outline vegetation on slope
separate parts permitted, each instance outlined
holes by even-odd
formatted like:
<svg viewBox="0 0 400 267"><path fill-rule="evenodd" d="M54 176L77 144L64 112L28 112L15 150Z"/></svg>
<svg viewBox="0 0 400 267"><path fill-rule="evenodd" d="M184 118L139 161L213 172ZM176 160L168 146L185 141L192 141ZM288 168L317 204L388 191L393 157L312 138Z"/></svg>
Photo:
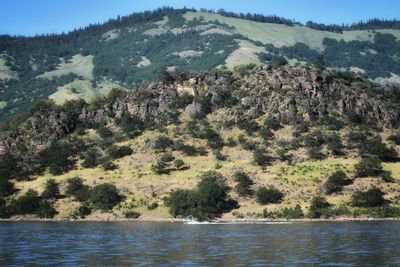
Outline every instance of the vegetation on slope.
<svg viewBox="0 0 400 267"><path fill-rule="evenodd" d="M161 82L146 85L133 92L112 90L108 97L97 98L89 104L81 100L71 100L60 106L50 101L41 102L30 109L30 115L2 125L0 148L0 212L2 217L35 214L42 217L71 218L101 218L101 211L122 218L163 218L192 215L204 219L222 216L226 218L248 218L360 216L388 217L399 216L399 189L400 169L398 165L398 122L399 114L397 90L382 90L366 80L340 73L323 70L291 67L284 65L279 67L265 66L243 66L234 70L216 70L197 75L188 75L165 72L160 74Z"/></svg>

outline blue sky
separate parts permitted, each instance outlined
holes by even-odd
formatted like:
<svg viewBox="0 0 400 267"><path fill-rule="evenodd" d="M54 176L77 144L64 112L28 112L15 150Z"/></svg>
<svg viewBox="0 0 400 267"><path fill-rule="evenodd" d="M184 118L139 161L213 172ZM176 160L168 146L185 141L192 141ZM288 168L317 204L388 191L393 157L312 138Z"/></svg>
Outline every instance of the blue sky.
<svg viewBox="0 0 400 267"><path fill-rule="evenodd" d="M350 23L371 18L383 18L387 19L400 18L400 0L229 0L145 0L0 0L0 34L25 35L32 35L44 33L58 33L86 26L91 23L103 22L110 18L114 18L118 15L127 15L134 12L152 9L163 6L169 6L180 8L185 6L189 7L215 9L223 8L230 11L260 13L269 15L273 14L298 21L303 22L310 20L323 23Z"/></svg>

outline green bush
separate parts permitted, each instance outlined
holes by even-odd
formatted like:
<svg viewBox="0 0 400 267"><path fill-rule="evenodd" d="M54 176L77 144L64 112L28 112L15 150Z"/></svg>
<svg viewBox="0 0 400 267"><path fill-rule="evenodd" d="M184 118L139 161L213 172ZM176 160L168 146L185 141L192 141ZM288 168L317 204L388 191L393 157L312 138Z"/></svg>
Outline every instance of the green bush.
<svg viewBox="0 0 400 267"><path fill-rule="evenodd" d="M385 202L384 197L383 199L384 194L379 188L373 187L375 188L369 189L368 191L362 192L364 191L359 191L355 192L352 196L352 205L358 207L371 207L382 206Z"/></svg>
<svg viewBox="0 0 400 267"><path fill-rule="evenodd" d="M138 116L134 115L124 114L121 119L117 120L116 122L121 129L125 133L130 137L135 137L139 135L144 131L145 127L145 125L142 119Z"/></svg>
<svg viewBox="0 0 400 267"><path fill-rule="evenodd" d="M98 127L97 132L101 138L105 139L113 137L113 132L111 130L104 126L103 126L99 128Z"/></svg>
<svg viewBox="0 0 400 267"><path fill-rule="evenodd" d="M79 217L79 218L83 218L82 219L91 214L92 210L88 204L87 203L83 203L85 204L80 205L77 209L70 214L70 217L75 219Z"/></svg>
<svg viewBox="0 0 400 267"><path fill-rule="evenodd" d="M260 187L255 193L257 202L263 205L269 204L272 203L278 203L282 201L284 194L281 192L277 189L273 187L268 187L270 188L264 187Z"/></svg>
<svg viewBox="0 0 400 267"><path fill-rule="evenodd" d="M125 218L130 219L136 219L141 216L141 213L133 210L127 210L129 211L124 211L123 214Z"/></svg>
<svg viewBox="0 0 400 267"><path fill-rule="evenodd" d="M58 186L60 185L53 179L48 179L46 182L44 191L43 191L41 196L45 199L56 199L60 196L60 192Z"/></svg>
<svg viewBox="0 0 400 267"><path fill-rule="evenodd" d="M107 151L107 155L112 159L117 159L122 158L126 156L130 155L134 152L133 151L129 146L111 146Z"/></svg>
<svg viewBox="0 0 400 267"><path fill-rule="evenodd" d="M321 216L328 217L329 217L328 214L330 215L330 213L329 209L330 205L326 200L325 198L320 196L316 196L311 200L311 204L309 210L309 214L307 215L311 218L320 218Z"/></svg>
<svg viewBox="0 0 400 267"><path fill-rule="evenodd" d="M371 138L360 144L360 148L359 148L361 156L362 155L374 155L378 157L383 161L388 162L394 162L398 160L398 154L396 150L392 147L388 148L382 141L382 140L378 135L377 137Z"/></svg>
<svg viewBox="0 0 400 267"><path fill-rule="evenodd" d="M83 202L87 200L89 196L89 188L88 186L83 184L83 180L82 179L78 177L73 177L75 178L71 178L67 179L67 183L66 192L65 190L66 195L70 197L74 197L79 201Z"/></svg>
<svg viewBox="0 0 400 267"><path fill-rule="evenodd" d="M70 143L64 142L59 142L45 149L39 153L39 160L44 167L48 166L50 172L54 175L59 175L69 171L74 168L76 161L73 157L75 153L74 152L73 148Z"/></svg>
<svg viewBox="0 0 400 267"><path fill-rule="evenodd" d="M309 159L314 160L322 160L326 158L326 156L322 153L320 148L318 147L311 147L307 149L307 154L309 158Z"/></svg>
<svg viewBox="0 0 400 267"><path fill-rule="evenodd" d="M159 136L155 138L152 143L152 149L159 151L164 151L169 148L173 146L173 140L170 138L166 136Z"/></svg>
<svg viewBox="0 0 400 267"><path fill-rule="evenodd" d="M228 193L229 189L226 184L221 174L217 172L212 171L204 173L201 177L201 181L197 185L195 190L184 190L180 189L172 192L166 202L166 204L169 208L171 213L174 217L179 216L187 216L191 215L201 220L213 218L231 210L238 206L237 202L228 197Z"/></svg>
<svg viewBox="0 0 400 267"><path fill-rule="evenodd" d="M25 194L16 199L14 204L13 207L15 210L14 214L35 214L40 206L40 202L39 197L37 192L31 189L29 189Z"/></svg>
<svg viewBox="0 0 400 267"><path fill-rule="evenodd" d="M388 140L392 142L396 145L400 145L400 134L392 134L394 135L390 135L388 138Z"/></svg>
<svg viewBox="0 0 400 267"><path fill-rule="evenodd" d="M272 62L271 62L274 67L280 67L288 64L288 62L286 58L282 56L277 56L272 59Z"/></svg>
<svg viewBox="0 0 400 267"><path fill-rule="evenodd" d="M382 167L381 160L376 156L367 156L363 158L362 158L360 162L359 163L355 165L355 173L356 177L363 177L374 176L379 175L382 171Z"/></svg>
<svg viewBox="0 0 400 267"><path fill-rule="evenodd" d="M280 122L276 119L269 117L264 120L264 127L271 130L276 131L282 128L283 128L283 127Z"/></svg>
<svg viewBox="0 0 400 267"><path fill-rule="evenodd" d="M99 209L103 211L108 211L110 210L122 200L122 198L117 191L116 187L113 185L108 183L104 183L104 184L97 185L90 189L89 194L89 200L92 204L95 209Z"/></svg>
<svg viewBox="0 0 400 267"><path fill-rule="evenodd" d="M253 193L252 187L254 184L254 183L251 178L247 173L242 170L239 170L234 172L233 177L234 181L238 184L235 186L235 190L239 196L243 197L247 197L253 195L254 191Z"/></svg>
<svg viewBox="0 0 400 267"><path fill-rule="evenodd" d="M304 217L304 213L301 208L298 204L294 207L286 208L284 208L277 213L277 217L281 218L290 219L297 219L302 218Z"/></svg>
<svg viewBox="0 0 400 267"><path fill-rule="evenodd" d="M324 189L325 193L329 195L333 193L341 192L343 187L343 186L347 185L351 182L343 171L340 170L335 172L329 176L327 181L324 185Z"/></svg>
<svg viewBox="0 0 400 267"><path fill-rule="evenodd" d="M89 148L84 154L84 159L81 165L85 168L92 168L98 166L100 163L100 159L101 155L97 149L98 148Z"/></svg>
<svg viewBox="0 0 400 267"><path fill-rule="evenodd" d="M38 208L36 212L40 218L52 218L58 213L48 200L41 200Z"/></svg>
<svg viewBox="0 0 400 267"><path fill-rule="evenodd" d="M387 171L382 171L379 175L379 176L382 180L383 181L387 183L394 183L396 180L393 178L392 173L393 172Z"/></svg>
<svg viewBox="0 0 400 267"><path fill-rule="evenodd" d="M111 161L109 160L105 160L104 162L103 160L102 166L105 171L110 171L118 169L118 165L117 165Z"/></svg>
<svg viewBox="0 0 400 267"><path fill-rule="evenodd" d="M13 194L15 191L14 185L9 181L6 178L0 177L0 198L3 198Z"/></svg>
<svg viewBox="0 0 400 267"><path fill-rule="evenodd" d="M255 149L253 152L253 160L255 164L264 168L267 164L268 166L272 160L272 158L267 154L266 150L262 149Z"/></svg>

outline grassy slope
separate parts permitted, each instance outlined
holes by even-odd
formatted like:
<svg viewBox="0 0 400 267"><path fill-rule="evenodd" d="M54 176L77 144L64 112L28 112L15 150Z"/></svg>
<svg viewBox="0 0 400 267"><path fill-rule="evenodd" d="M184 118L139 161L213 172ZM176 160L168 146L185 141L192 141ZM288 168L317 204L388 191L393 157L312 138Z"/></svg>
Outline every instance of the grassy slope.
<svg viewBox="0 0 400 267"><path fill-rule="evenodd" d="M71 62L64 62L59 65L56 70L44 73L44 74L38 76L38 77L43 78L49 78L57 77L71 73L78 75L90 80L93 78L92 73L94 67L93 62L93 56L88 56L84 57L81 55L74 55L70 61Z"/></svg>
<svg viewBox="0 0 400 267"><path fill-rule="evenodd" d="M266 52L265 48L258 46L257 46L246 40L238 40L240 48L236 50L231 54L229 56L225 61L227 66L230 68L232 68L237 65L244 64L254 63L257 64L261 64L261 63L256 53L261 52Z"/></svg>
<svg viewBox="0 0 400 267"><path fill-rule="evenodd" d="M292 27L285 25L255 22L246 20L226 17L216 14L197 12L189 12L183 15L188 20L202 17L207 21L217 20L223 23L225 23L236 28L239 33L253 40L261 42L265 44L272 44L278 47L285 46L291 46L298 42L304 43L315 49L321 50L323 49L322 40L325 38L330 38L338 40L342 39L346 41L359 40L370 40L373 38L373 34L368 31L348 31L341 34L311 29L307 27ZM400 39L400 30L375 30L378 32L390 33Z"/></svg>
<svg viewBox="0 0 400 267"><path fill-rule="evenodd" d="M10 70L10 68L5 65L5 60L0 53L0 80L5 79L17 78L16 77L16 73Z"/></svg>
<svg viewBox="0 0 400 267"><path fill-rule="evenodd" d="M179 188L189 189L194 187L199 180L199 173L217 168L227 179L228 184L233 188L235 184L231 177L233 172L237 169L243 169L250 173L256 184L255 188L265 185L272 185L285 193L285 200L280 204L274 204L263 206L256 203L254 199L240 198L233 192L231 193L234 198L238 199L241 206L235 213L239 213L247 217L253 217L261 213L264 208L270 211L299 204L306 210L311 197L321 193L321 186L328 176L336 170L341 169L347 171L351 176L354 166L358 162L357 158L330 158L320 161L308 161L292 166L279 162L275 163L264 171L252 163L252 153L243 149L239 145L235 147L227 147L223 148L223 154L229 156L227 161L218 161L210 150L207 156L188 157L179 152L173 152L174 156L189 165L190 169L182 171L174 171L167 175L156 175L151 169L151 165L155 163L161 154L151 151L146 143L161 133L147 130L143 135L133 140L126 141L117 145L128 145L134 150L134 154L116 161L120 168L114 171L105 171L99 167L90 169L84 169L80 167L66 174L55 177L48 173L29 181L16 183L21 195L31 187L39 192L43 191L43 185L48 178L54 178L61 183L61 189L65 188L65 179L77 176L84 178L85 182L91 186L105 182L113 183L127 198L123 206L133 202L136 210L142 213L141 219L166 219L170 218L167 208L163 206L163 199L171 190ZM328 201L334 204L349 202L351 194L356 190L369 188L372 184L378 186L388 193L385 197L391 199L400 194L397 184L388 184L380 182L378 178L364 178L355 180L354 184L345 187L343 193L327 197ZM58 201L55 206L59 212L58 219L65 219L79 204L72 199L66 198ZM187 135L175 134L176 126L169 126L166 133L172 138L181 137L188 143L197 146L206 145L205 140L195 140ZM400 164L396 163L384 164L384 168L393 172L394 178L400 183ZM291 140L291 127L287 127L275 133L277 139ZM231 130L220 132L224 138L236 137L243 132L236 127ZM147 203L159 202L160 206L155 210L147 210ZM304 149L290 152L304 158ZM87 138L98 138L93 130L87 134ZM99 218L104 219L107 215L96 213L91 218ZM210 122L221 118L221 114L210 117ZM229 219L234 218L233 213L224 214L224 218ZM121 214L121 208L114 208L114 214ZM187 117L183 116L181 121L186 121Z"/></svg>

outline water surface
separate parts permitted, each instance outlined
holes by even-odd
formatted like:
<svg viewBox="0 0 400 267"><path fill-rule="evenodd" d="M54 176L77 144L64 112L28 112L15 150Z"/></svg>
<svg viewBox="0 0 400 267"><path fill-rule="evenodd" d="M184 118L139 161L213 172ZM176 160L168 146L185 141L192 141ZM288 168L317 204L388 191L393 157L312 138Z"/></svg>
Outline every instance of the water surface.
<svg viewBox="0 0 400 267"><path fill-rule="evenodd" d="M61 266L114 266L118 265L153 266L280 266L312 266L316 265L333 266L400 266L400 222L331 222L299 223L279 225L186 225L179 223L90 222L0 222L0 266L42 265Z"/></svg>

